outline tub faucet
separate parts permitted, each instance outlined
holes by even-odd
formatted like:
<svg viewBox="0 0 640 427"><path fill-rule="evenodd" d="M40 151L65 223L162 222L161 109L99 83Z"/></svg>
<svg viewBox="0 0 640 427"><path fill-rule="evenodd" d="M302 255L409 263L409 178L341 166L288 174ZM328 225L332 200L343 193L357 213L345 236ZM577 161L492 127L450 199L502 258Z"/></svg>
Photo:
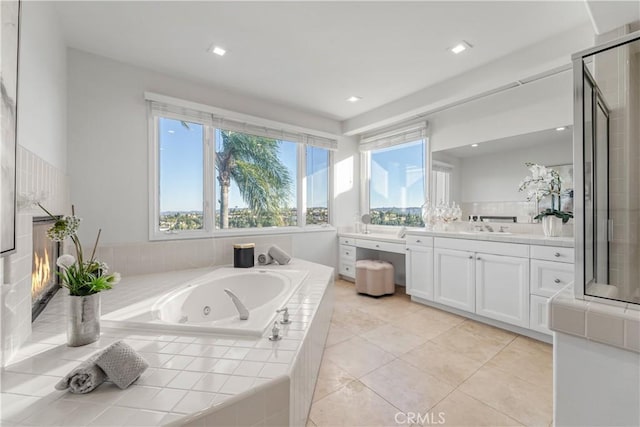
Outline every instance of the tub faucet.
<svg viewBox="0 0 640 427"><path fill-rule="evenodd" d="M247 320L249 317L249 311L246 307L236 295L230 290L225 288L224 290L231 299L233 302L239 314L240 319L243 320Z"/></svg>

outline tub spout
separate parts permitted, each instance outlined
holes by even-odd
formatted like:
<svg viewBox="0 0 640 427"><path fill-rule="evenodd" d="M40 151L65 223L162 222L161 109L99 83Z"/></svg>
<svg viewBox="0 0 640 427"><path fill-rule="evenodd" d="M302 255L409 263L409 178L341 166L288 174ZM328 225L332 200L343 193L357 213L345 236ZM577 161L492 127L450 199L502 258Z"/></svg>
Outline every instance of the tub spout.
<svg viewBox="0 0 640 427"><path fill-rule="evenodd" d="M249 317L249 311L241 301L232 291L228 289L224 289L224 290L231 299L233 302L239 314L240 319L243 320L247 320Z"/></svg>

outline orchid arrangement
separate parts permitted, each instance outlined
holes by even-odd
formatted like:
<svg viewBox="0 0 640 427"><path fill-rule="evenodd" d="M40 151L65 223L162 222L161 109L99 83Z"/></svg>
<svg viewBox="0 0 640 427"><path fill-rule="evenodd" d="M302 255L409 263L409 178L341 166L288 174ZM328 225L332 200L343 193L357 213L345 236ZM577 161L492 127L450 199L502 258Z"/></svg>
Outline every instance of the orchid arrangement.
<svg viewBox="0 0 640 427"><path fill-rule="evenodd" d="M528 162L525 164L532 174L524 178L519 187L519 192L527 191L527 202L535 199L537 203L544 198L550 196L551 198L551 207L539 213L534 219L538 220L546 216L555 216L562 219L564 224L573 216L572 212L565 212L560 209L560 198L562 191L562 181L558 172L552 168ZM556 207L556 199L558 207Z"/></svg>
<svg viewBox="0 0 640 427"><path fill-rule="evenodd" d="M56 217L38 203L39 207L55 221L54 225L47 231L47 235L52 241L61 242L69 238L75 246L76 257L69 254L60 255L55 264L60 268L58 274L64 287L68 289L71 296L86 296L110 289L121 280L120 274L115 272L108 275L108 265L95 259L95 255L101 232L99 231L89 260L85 260L81 243L77 235L81 219L77 217L73 206L71 216Z"/></svg>

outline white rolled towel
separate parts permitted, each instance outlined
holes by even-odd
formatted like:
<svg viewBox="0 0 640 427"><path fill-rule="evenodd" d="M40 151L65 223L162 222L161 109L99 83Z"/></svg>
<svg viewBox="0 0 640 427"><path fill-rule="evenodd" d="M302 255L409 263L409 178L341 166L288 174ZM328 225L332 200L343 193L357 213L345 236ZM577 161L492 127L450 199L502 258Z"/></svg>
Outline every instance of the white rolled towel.
<svg viewBox="0 0 640 427"><path fill-rule="evenodd" d="M268 255L273 259L280 265L285 265L289 263L291 259L291 256L279 247L276 245L272 245L268 251Z"/></svg>

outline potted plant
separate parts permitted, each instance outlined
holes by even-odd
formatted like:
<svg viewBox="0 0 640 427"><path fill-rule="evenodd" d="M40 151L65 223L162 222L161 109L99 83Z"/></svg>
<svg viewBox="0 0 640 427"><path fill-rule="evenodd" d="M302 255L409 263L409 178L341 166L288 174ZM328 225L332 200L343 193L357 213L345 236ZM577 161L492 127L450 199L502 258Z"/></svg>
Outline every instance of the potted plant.
<svg viewBox="0 0 640 427"><path fill-rule="evenodd" d="M89 344L99 339L100 333L100 292L109 289L120 281L120 273L108 273L108 265L95 259L95 255L101 233L99 229L90 258L85 259L81 243L77 235L81 219L75 216L75 210L72 205L72 216L56 217L41 205L37 205L56 222L47 232L48 237L54 241L62 242L69 237L75 247L76 257L65 253L57 259L56 264L61 269L57 273L60 278L62 287L67 288L69 292L68 305L67 340L69 346L79 346Z"/></svg>
<svg viewBox="0 0 640 427"><path fill-rule="evenodd" d="M561 235L562 229L562 225L569 221L573 217L573 213L561 210L561 205L562 181L558 172L551 168L529 162L525 164L532 174L524 178L519 187L519 192L527 191L527 201L536 200L536 204L546 197L551 197L551 207L544 210L533 218L542 221L543 229L545 236L552 237Z"/></svg>

